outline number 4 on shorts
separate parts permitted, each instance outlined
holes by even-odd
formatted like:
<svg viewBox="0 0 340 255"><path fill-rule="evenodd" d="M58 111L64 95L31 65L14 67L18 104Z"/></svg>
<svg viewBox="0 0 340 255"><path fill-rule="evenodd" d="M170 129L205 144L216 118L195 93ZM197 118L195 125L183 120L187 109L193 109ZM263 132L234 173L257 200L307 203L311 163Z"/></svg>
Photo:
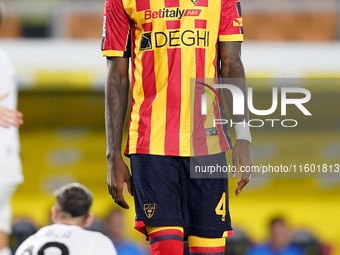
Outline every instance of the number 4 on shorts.
<svg viewBox="0 0 340 255"><path fill-rule="evenodd" d="M225 191L222 195L222 196L218 204L215 209L215 213L222 216L222 221L225 221L226 211L226 194Z"/></svg>

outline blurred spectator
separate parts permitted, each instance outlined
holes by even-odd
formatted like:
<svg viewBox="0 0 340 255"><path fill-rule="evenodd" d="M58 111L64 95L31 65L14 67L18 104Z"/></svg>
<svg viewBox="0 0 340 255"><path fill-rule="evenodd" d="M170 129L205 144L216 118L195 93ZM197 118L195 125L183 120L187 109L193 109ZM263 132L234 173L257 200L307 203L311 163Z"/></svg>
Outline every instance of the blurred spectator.
<svg viewBox="0 0 340 255"><path fill-rule="evenodd" d="M308 231L304 230L301 230L294 232L292 236L292 244L296 245L298 247L306 253L306 254L311 255L319 255L319 243L317 239Z"/></svg>
<svg viewBox="0 0 340 255"><path fill-rule="evenodd" d="M10 237L10 240L9 245L13 254L15 254L15 253L17 249L23 241L24 241L30 236L36 233L37 232L37 228L34 222L31 220L27 218L19 218L14 220L14 222L12 226L12 233Z"/></svg>
<svg viewBox="0 0 340 255"><path fill-rule="evenodd" d="M251 245L251 243L247 235L242 230L235 228L234 227L233 233L234 231L234 235L231 237L226 238L226 248L225 255L244 255L249 249Z"/></svg>
<svg viewBox="0 0 340 255"><path fill-rule="evenodd" d="M275 217L270 222L270 239L268 243L253 248L249 251L247 255L304 255L303 251L297 247L291 244L291 235L290 230L285 220L280 217Z"/></svg>
<svg viewBox="0 0 340 255"><path fill-rule="evenodd" d="M106 230L109 237L111 239L115 246L118 254L121 255L146 255L147 253L136 245L136 244L126 239L126 235L125 218L124 214L122 210L117 208L117 209L112 210L108 216L105 221Z"/></svg>
<svg viewBox="0 0 340 255"><path fill-rule="evenodd" d="M301 249L308 255L328 255L332 254L332 247L329 245L325 243L320 243L320 242L310 231L306 230L298 230L293 233L292 238L292 243Z"/></svg>
<svg viewBox="0 0 340 255"><path fill-rule="evenodd" d="M104 222L100 219L94 219L91 225L87 228L85 229L92 231L96 231L101 233L107 236L108 236L107 232L106 231Z"/></svg>
<svg viewBox="0 0 340 255"><path fill-rule="evenodd" d="M14 69L4 51L0 48L0 255L10 255L10 250L8 246L8 236L11 232L11 219L12 215L10 202L12 195L16 189L17 185L23 181L23 178L21 170L21 162L19 156L19 141L18 128L22 123L22 114L16 110L17 100L17 85L14 78ZM3 9L1 0L0 1L0 27L3 15L2 10Z"/></svg>

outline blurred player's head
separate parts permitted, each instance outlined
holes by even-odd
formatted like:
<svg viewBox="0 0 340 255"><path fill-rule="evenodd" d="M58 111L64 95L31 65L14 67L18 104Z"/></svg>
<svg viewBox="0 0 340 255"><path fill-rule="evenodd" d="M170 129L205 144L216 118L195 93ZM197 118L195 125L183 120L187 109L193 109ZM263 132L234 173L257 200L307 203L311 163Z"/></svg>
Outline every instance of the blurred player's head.
<svg viewBox="0 0 340 255"><path fill-rule="evenodd" d="M84 228L88 227L93 221L93 217L90 211L91 206L93 200L91 192L84 186L78 183L72 183L65 185L55 191L56 205L52 209L52 223L60 223L71 224L80 226Z"/></svg>
<svg viewBox="0 0 340 255"><path fill-rule="evenodd" d="M113 209L106 218L105 220L105 224L106 230L111 239L116 243L119 243L125 239L125 217L123 212L121 209L117 208L118 209Z"/></svg>
<svg viewBox="0 0 340 255"><path fill-rule="evenodd" d="M270 238L271 246L272 246L274 250L280 250L289 245L290 241L290 230L284 218L280 217L274 217L270 222Z"/></svg>

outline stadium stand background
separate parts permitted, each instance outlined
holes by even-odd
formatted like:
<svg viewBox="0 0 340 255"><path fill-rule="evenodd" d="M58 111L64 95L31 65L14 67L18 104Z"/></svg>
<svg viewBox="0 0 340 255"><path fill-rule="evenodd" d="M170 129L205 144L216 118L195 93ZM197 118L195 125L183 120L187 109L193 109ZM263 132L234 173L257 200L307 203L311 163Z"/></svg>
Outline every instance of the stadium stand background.
<svg viewBox="0 0 340 255"><path fill-rule="evenodd" d="M53 202L52 191L67 182L78 181L89 187L95 193L94 212L98 217L105 217L108 211L114 206L107 193L106 178L103 89L106 70L105 59L101 57L100 47L104 1L18 0L6 0L7 18L0 32L0 46L7 50L17 70L17 78L20 86L19 109L25 116L25 122L20 131L25 183L20 186L13 200L14 215L18 217L30 217L40 226L49 223L49 208ZM340 164L340 122L339 118L340 72L340 0L242 0L245 37L243 45L243 59L248 79L248 85L254 88L256 108L266 109L270 105L271 87L279 83L306 87L312 92L312 100L307 106L314 118L302 117L300 111L293 114L301 121L296 129L269 128L253 129L253 141L252 146L255 164L289 165L320 164ZM314 234L319 241L332 247L332 254L340 255L340 202L340 174L333 173L332 178L316 174L309 178L254 178L242 195L237 198L232 194L237 181L230 181L230 203L234 226L240 228L255 242L264 241L267 235L266 224L272 214L279 213L286 215L295 229L307 230ZM129 238L142 242L143 237L133 229L133 208L125 212ZM128 203L132 205L132 198L127 195ZM277 112L272 118L282 118Z"/></svg>

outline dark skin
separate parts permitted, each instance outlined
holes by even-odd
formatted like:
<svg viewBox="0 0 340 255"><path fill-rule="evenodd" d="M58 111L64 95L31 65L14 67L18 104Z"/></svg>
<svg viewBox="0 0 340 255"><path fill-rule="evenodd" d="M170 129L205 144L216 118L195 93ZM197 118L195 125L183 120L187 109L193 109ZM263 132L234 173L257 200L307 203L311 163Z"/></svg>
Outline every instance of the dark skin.
<svg viewBox="0 0 340 255"><path fill-rule="evenodd" d="M114 57L107 59L108 73L105 88L105 117L107 144L107 151L106 155L108 164L107 183L109 192L116 203L123 208L127 209L130 207L125 200L123 193L124 183L126 183L129 192L131 195L131 176L128 168L122 158L121 149L125 119L128 105L129 89L128 62L127 58ZM219 42L222 67L221 72L222 78L240 78L241 82L236 85L244 91L246 90L244 70L240 57L241 42ZM252 166L252 161L250 143L245 140L237 140L233 150L232 158L234 166ZM242 173L242 177L234 194L238 196L243 188L249 181L250 173ZM231 94L226 91L225 93L230 111L232 112L232 99ZM244 118L248 119L248 112L245 116L232 116L234 122ZM233 173L233 178L236 178L237 171Z"/></svg>
<svg viewBox="0 0 340 255"><path fill-rule="evenodd" d="M244 68L241 59L241 42L219 42L219 52L221 60L221 78L231 78L233 85L235 85L243 91L243 95L247 95L246 91L245 74ZM233 149L232 156L233 165L236 166L236 171L232 173L232 177L235 178L239 169L239 165L246 167L247 166L251 167L253 164L252 155L250 147L250 142L246 140L237 140L237 141ZM233 115L233 98L231 92L227 89L223 89L231 116L234 123L246 121L247 122L249 118L247 110L244 115ZM238 187L235 191L236 196L238 196L242 190L248 183L250 179L251 172L247 172L243 171L241 179L238 183ZM247 100L245 100L245 109L247 109Z"/></svg>
<svg viewBox="0 0 340 255"><path fill-rule="evenodd" d="M123 208L127 209L130 208L124 198L123 191L124 183L126 183L130 194L131 194L131 178L129 170L122 158L121 149L123 134L125 120L127 112L129 92L129 83L128 70L129 58L124 58L117 57L113 58L108 58L107 61L108 73L105 88L105 121L107 145L106 156L108 164L107 177L107 184L109 192L116 203Z"/></svg>

